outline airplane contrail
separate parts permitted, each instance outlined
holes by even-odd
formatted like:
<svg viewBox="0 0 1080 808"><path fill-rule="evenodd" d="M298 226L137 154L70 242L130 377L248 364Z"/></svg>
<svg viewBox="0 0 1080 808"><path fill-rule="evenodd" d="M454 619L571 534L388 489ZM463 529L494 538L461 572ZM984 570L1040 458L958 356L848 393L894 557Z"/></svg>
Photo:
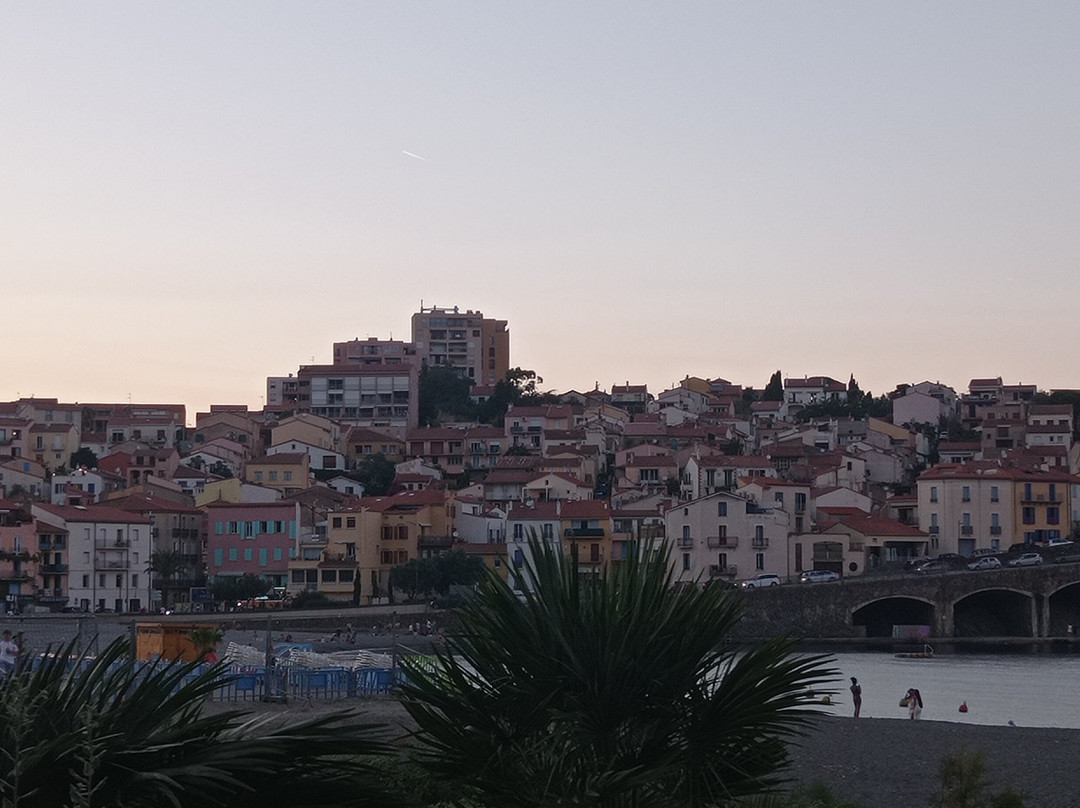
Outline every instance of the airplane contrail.
<svg viewBox="0 0 1080 808"><path fill-rule="evenodd" d="M430 160L417 154L411 152L406 150L402 150L402 153L413 158L426 162L431 162Z"/></svg>

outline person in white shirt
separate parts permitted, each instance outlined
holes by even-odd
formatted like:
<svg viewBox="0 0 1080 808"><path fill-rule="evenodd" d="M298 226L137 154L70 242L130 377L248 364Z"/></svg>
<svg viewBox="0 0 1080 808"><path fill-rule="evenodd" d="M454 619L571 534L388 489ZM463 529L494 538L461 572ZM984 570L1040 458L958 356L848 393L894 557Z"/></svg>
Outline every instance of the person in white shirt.
<svg viewBox="0 0 1080 808"><path fill-rule="evenodd" d="M10 630L4 630L0 642L0 672L9 672L15 669L19 652L19 647L13 638Z"/></svg>

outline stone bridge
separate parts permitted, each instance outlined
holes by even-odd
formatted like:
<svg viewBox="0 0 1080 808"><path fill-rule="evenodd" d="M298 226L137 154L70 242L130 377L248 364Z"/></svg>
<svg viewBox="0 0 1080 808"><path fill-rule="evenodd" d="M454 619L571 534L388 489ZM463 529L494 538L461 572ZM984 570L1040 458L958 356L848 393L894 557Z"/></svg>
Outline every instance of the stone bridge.
<svg viewBox="0 0 1080 808"><path fill-rule="evenodd" d="M739 637L764 637L786 632L804 638L893 637L893 625L930 625L930 635L939 638L974 637L1066 637L1080 622L1080 564L1038 566L973 572L968 570L922 576L913 574L845 579L840 582L786 585L743 592L744 617L736 631Z"/></svg>

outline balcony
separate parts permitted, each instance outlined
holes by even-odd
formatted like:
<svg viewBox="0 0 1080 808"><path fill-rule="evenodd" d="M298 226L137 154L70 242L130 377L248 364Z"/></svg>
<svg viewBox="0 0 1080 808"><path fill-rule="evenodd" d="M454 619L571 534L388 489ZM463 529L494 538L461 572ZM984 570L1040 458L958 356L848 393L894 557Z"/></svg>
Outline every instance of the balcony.
<svg viewBox="0 0 1080 808"><path fill-rule="evenodd" d="M760 538L756 537L751 540L751 547L754 549L767 549L769 546L769 538Z"/></svg>
<svg viewBox="0 0 1080 808"><path fill-rule="evenodd" d="M940 530L939 525L930 525L927 532L931 535L935 535L939 534Z"/></svg>
<svg viewBox="0 0 1080 808"><path fill-rule="evenodd" d="M95 549L127 549L131 543L126 539L116 539L112 540L98 539L95 542Z"/></svg>
<svg viewBox="0 0 1080 808"><path fill-rule="evenodd" d="M694 542L693 538L689 537L679 537L677 541L677 546L680 548L691 548L694 546Z"/></svg>
<svg viewBox="0 0 1080 808"><path fill-rule="evenodd" d="M126 559L119 559L96 557L94 563L95 570L121 570L128 569L129 565Z"/></svg>
<svg viewBox="0 0 1080 808"><path fill-rule="evenodd" d="M199 538L199 531L195 529L174 528L171 531L172 538L177 539L195 539Z"/></svg>
<svg viewBox="0 0 1080 808"><path fill-rule="evenodd" d="M605 534L604 528L569 528L564 531L564 538L602 538Z"/></svg>
<svg viewBox="0 0 1080 808"><path fill-rule="evenodd" d="M729 548L737 548L739 543L738 536L724 535L726 536L709 536L706 540L707 547L710 549Z"/></svg>
<svg viewBox="0 0 1080 808"><path fill-rule="evenodd" d="M454 540L452 535L422 535L417 538L418 548L449 548L453 545Z"/></svg>
<svg viewBox="0 0 1080 808"><path fill-rule="evenodd" d="M66 573L70 570L67 564L47 564L40 567L40 572L44 574L57 574Z"/></svg>
<svg viewBox="0 0 1080 808"><path fill-rule="evenodd" d="M36 594L36 598L39 603L66 603L68 598L62 589L39 589Z"/></svg>
<svg viewBox="0 0 1080 808"><path fill-rule="evenodd" d="M960 531L961 535L966 536L970 536L974 534L974 529L972 525L960 525Z"/></svg>
<svg viewBox="0 0 1080 808"><path fill-rule="evenodd" d="M1002 533L1002 526L990 526L989 531L990 535L995 535L1000 536Z"/></svg>

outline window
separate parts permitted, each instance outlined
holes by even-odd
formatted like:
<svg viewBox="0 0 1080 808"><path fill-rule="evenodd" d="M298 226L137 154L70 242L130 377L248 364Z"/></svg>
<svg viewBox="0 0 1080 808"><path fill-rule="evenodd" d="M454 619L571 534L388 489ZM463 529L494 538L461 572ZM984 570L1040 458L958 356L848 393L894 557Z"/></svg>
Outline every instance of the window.
<svg viewBox="0 0 1080 808"><path fill-rule="evenodd" d="M292 472L290 471L284 471L283 474L283 480L287 482L292 480Z"/></svg>
<svg viewBox="0 0 1080 808"><path fill-rule="evenodd" d="M760 552L755 554L755 569L759 571L764 570L765 564L765 554Z"/></svg>
<svg viewBox="0 0 1080 808"><path fill-rule="evenodd" d="M778 491L774 493L774 501L783 508L784 502L784 491Z"/></svg>
<svg viewBox="0 0 1080 808"><path fill-rule="evenodd" d="M549 539L549 540L553 538L554 530L552 523L546 523L542 525L541 531L542 539Z"/></svg>
<svg viewBox="0 0 1080 808"><path fill-rule="evenodd" d="M331 569L325 569L321 571L321 579L322 583L337 583L337 570Z"/></svg>
<svg viewBox="0 0 1080 808"><path fill-rule="evenodd" d="M342 517L332 517L332 527L336 529L342 527Z"/></svg>
<svg viewBox="0 0 1080 808"><path fill-rule="evenodd" d="M138 579L138 574L131 574L131 587L137 588L139 584Z"/></svg>
<svg viewBox="0 0 1080 808"><path fill-rule="evenodd" d="M268 481L277 481L278 476L278 472L275 470L270 470L268 473Z"/></svg>
<svg viewBox="0 0 1080 808"><path fill-rule="evenodd" d="M1060 512L1059 508L1055 506L1047 507L1046 514L1046 520L1048 524L1056 525L1060 523Z"/></svg>
<svg viewBox="0 0 1080 808"><path fill-rule="evenodd" d="M255 480L258 481L262 481L263 479L263 472L261 471L255 471L254 476Z"/></svg>
<svg viewBox="0 0 1080 808"><path fill-rule="evenodd" d="M690 553L682 553L682 559L683 571L689 571L691 568L691 557Z"/></svg>
<svg viewBox="0 0 1080 808"><path fill-rule="evenodd" d="M273 550L273 557L274 561L282 561L282 547L274 547Z"/></svg>
<svg viewBox="0 0 1080 808"><path fill-rule="evenodd" d="M1023 499L1027 501L1032 500L1032 487L1031 483L1024 483Z"/></svg>
<svg viewBox="0 0 1080 808"><path fill-rule="evenodd" d="M806 510L806 493L795 493L795 508L796 512L802 512Z"/></svg>
<svg viewBox="0 0 1080 808"><path fill-rule="evenodd" d="M718 515L720 517L727 517L727 510L728 502L722 500L717 503Z"/></svg>
<svg viewBox="0 0 1080 808"><path fill-rule="evenodd" d="M214 553L214 565L217 567L221 567L223 564L223 548L215 548Z"/></svg>
<svg viewBox="0 0 1080 808"><path fill-rule="evenodd" d="M354 579L354 570L348 569L337 570L338 576L338 583L352 583Z"/></svg>
<svg viewBox="0 0 1080 808"><path fill-rule="evenodd" d="M930 497L929 501L935 504L938 500L938 490L936 486L930 486Z"/></svg>
<svg viewBox="0 0 1080 808"><path fill-rule="evenodd" d="M259 550L259 564L262 566L266 566L268 559L268 548L262 546Z"/></svg>
<svg viewBox="0 0 1080 808"><path fill-rule="evenodd" d="M98 586L103 589L106 585L106 576L104 573L100 573L99 575Z"/></svg>
<svg viewBox="0 0 1080 808"><path fill-rule="evenodd" d="M87 573L82 576L82 588L90 588L90 577Z"/></svg>
<svg viewBox="0 0 1080 808"><path fill-rule="evenodd" d="M249 562L253 561L253 547L245 547L243 556L245 562Z"/></svg>
<svg viewBox="0 0 1080 808"><path fill-rule="evenodd" d="M230 562L234 562L238 560L238 553L237 548L229 548L228 553L228 558Z"/></svg>
<svg viewBox="0 0 1080 808"><path fill-rule="evenodd" d="M1035 508L1028 506L1022 507L1022 518L1023 524L1035 524Z"/></svg>
<svg viewBox="0 0 1080 808"><path fill-rule="evenodd" d="M524 526L520 523L515 523L513 526L513 538L517 541L521 541L524 537Z"/></svg>
<svg viewBox="0 0 1080 808"><path fill-rule="evenodd" d="M990 502L999 502L999 487L993 484L990 488Z"/></svg>
<svg viewBox="0 0 1080 808"><path fill-rule="evenodd" d="M970 486L964 485L966 486L962 486L962 502L971 502Z"/></svg>

